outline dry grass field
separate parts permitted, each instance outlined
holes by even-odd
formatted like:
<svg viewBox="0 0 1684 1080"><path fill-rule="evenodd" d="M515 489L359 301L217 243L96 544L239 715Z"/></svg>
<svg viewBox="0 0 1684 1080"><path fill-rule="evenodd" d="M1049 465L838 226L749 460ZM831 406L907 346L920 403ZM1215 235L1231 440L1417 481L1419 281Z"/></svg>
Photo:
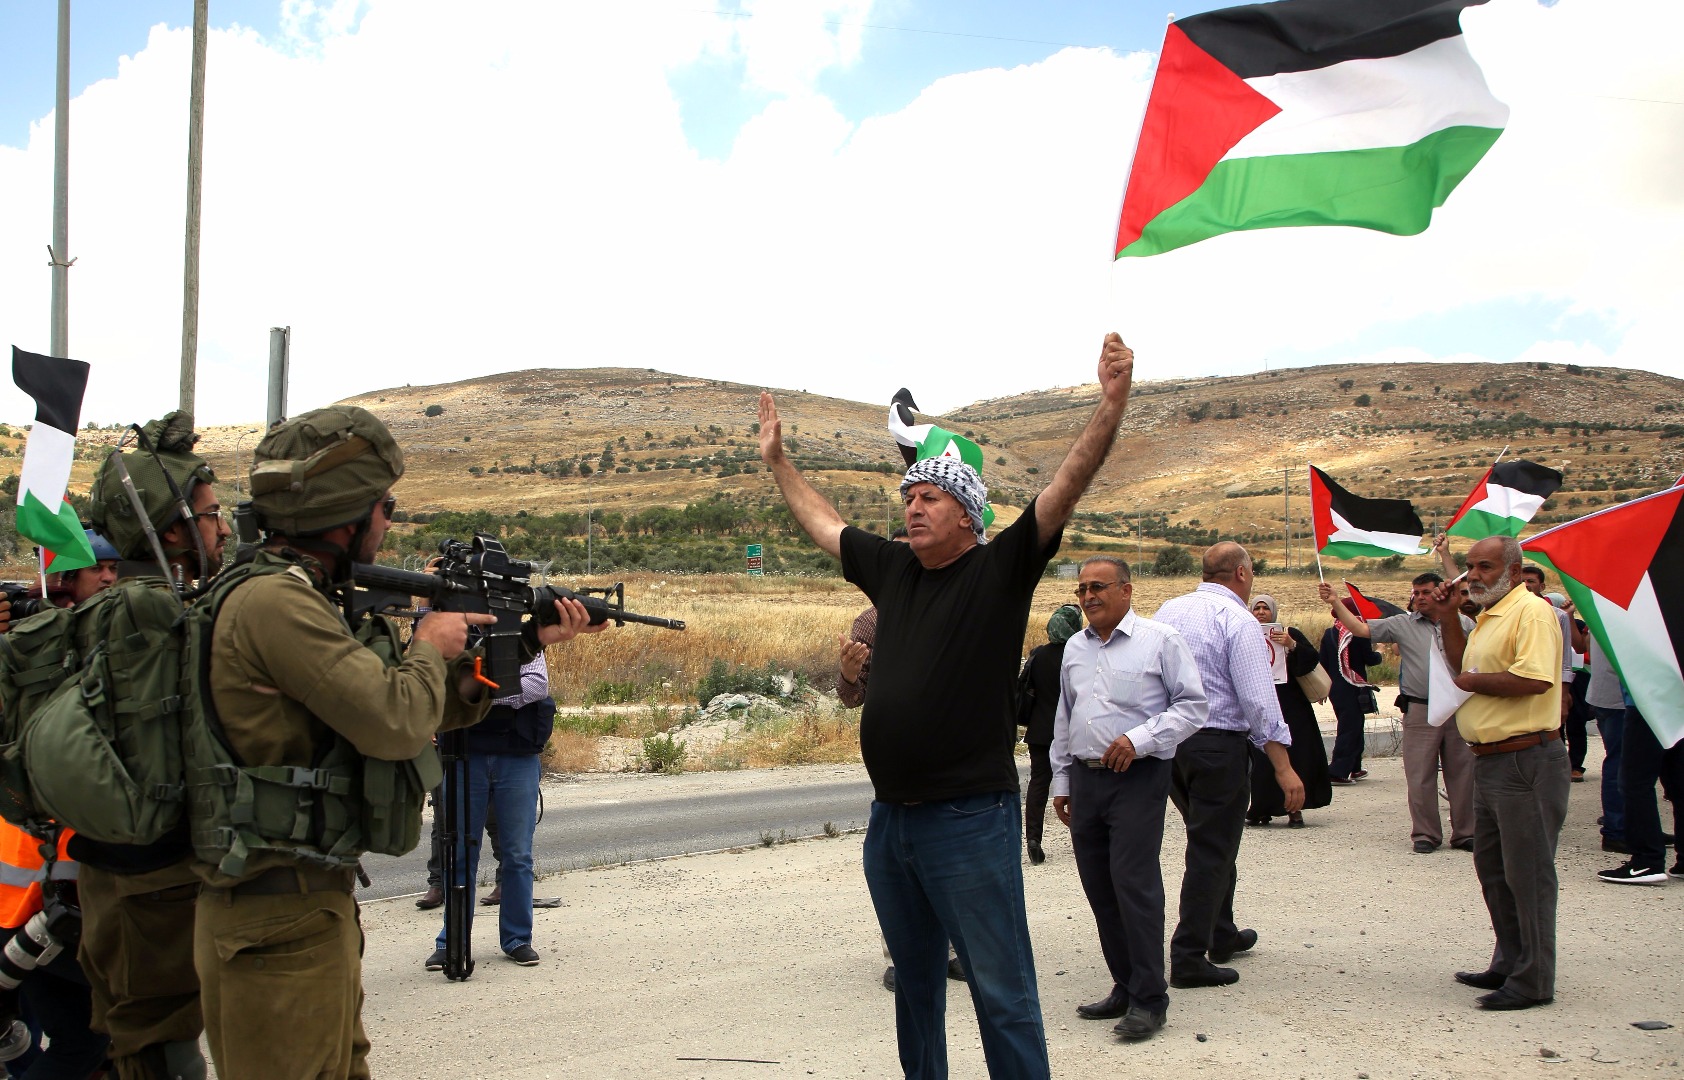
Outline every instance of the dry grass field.
<svg viewBox="0 0 1684 1080"><path fill-rule="evenodd" d="M865 598L843 580L820 578L749 578L737 575L627 578L628 606L646 613L685 619L689 628L682 633L632 626L611 629L550 651L551 691L567 712L557 728L545 765L557 773L628 767L702 769L753 767L858 760L857 712L839 709L828 694L836 686L837 638L865 605ZM644 739L690 739L698 702L696 686L719 661L732 670L773 670L825 693L817 702L807 701L777 715L756 716L720 741L705 736L674 766L660 766L638 748ZM1260 577L1256 591L1274 595L1286 620L1317 642L1331 620L1317 598L1316 577L1293 574ZM1057 606L1072 599L1073 582L1046 578L1038 588L1025 638L1025 651L1046 641L1045 619ZM1167 600L1197 586L1197 577L1136 578L1135 607L1148 616ZM1402 603L1407 599L1409 573L1361 582L1366 592ZM604 687L614 688L616 704L602 705Z"/></svg>

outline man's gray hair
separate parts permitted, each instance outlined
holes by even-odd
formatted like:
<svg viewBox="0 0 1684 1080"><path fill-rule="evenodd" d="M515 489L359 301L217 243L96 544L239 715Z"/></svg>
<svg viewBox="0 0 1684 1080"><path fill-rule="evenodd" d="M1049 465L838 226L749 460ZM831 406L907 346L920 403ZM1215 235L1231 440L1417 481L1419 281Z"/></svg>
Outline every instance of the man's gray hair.
<svg viewBox="0 0 1684 1080"><path fill-rule="evenodd" d="M1130 568L1127 562L1119 557L1108 555L1096 555L1083 560L1079 569L1084 569L1093 564L1104 564L1112 566L1116 573L1116 581L1121 582L1132 582L1132 576Z"/></svg>
<svg viewBox="0 0 1684 1080"><path fill-rule="evenodd" d="M1516 537L1504 535L1492 538L1500 543L1503 558L1505 566L1512 567L1517 564L1525 565L1521 544Z"/></svg>

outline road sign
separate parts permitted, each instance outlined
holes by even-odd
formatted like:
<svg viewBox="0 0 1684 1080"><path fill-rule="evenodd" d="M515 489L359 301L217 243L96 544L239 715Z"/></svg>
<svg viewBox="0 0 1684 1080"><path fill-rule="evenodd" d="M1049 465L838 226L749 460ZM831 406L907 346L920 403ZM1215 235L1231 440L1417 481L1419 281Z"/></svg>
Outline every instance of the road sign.
<svg viewBox="0 0 1684 1080"><path fill-rule="evenodd" d="M761 544L748 544L745 549L747 572L750 576L763 576L763 548Z"/></svg>

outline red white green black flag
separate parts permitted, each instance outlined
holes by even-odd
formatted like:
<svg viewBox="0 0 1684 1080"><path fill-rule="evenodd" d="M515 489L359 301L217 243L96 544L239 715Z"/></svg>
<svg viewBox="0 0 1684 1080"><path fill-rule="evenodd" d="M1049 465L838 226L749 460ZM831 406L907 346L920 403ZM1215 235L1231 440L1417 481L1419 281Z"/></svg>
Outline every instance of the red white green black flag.
<svg viewBox="0 0 1684 1080"><path fill-rule="evenodd" d="M1603 510L1543 532L1521 542L1525 555L1557 571L1581 616L1609 656L1643 716L1665 748L1684 738L1684 601L1684 487L1675 487Z"/></svg>
<svg viewBox="0 0 1684 1080"><path fill-rule="evenodd" d="M16 529L20 535L41 548L43 571L62 571L95 565L96 560L75 511L64 500L74 456L75 436L90 366L86 362L42 356L13 347L13 375L15 384L36 401L36 416L27 440L17 495Z"/></svg>
<svg viewBox="0 0 1684 1080"><path fill-rule="evenodd" d="M1461 10L1486 0L1285 0L1213 11L1179 20L1168 28L1142 124L1122 209L1115 249L1117 257L1154 255L1230 231L1306 225L1348 225L1402 235L1417 234L1502 133L1509 109L1493 97L1465 44L1459 22Z"/></svg>
<svg viewBox="0 0 1684 1080"><path fill-rule="evenodd" d="M1495 464L1480 480L1446 527L1446 533L1476 540L1498 535L1517 536L1547 499L1563 485L1563 475L1558 471L1526 460L1512 460Z"/></svg>
<svg viewBox="0 0 1684 1080"><path fill-rule="evenodd" d="M1420 544L1424 526L1408 500L1363 498L1345 490L1318 468L1310 466L1310 486L1316 550L1319 554L1337 558L1380 557L1422 554L1429 550Z"/></svg>

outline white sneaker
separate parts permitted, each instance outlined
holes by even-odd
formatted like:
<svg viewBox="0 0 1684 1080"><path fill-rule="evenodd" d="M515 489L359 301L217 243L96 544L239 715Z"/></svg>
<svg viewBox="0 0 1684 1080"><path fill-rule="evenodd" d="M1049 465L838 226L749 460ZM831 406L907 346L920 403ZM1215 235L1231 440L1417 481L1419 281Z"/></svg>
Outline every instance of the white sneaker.
<svg viewBox="0 0 1684 1080"><path fill-rule="evenodd" d="M1618 868L1598 872L1598 877L1605 882L1624 884L1647 885L1658 885L1667 883L1668 875L1662 867L1640 867L1629 861Z"/></svg>

